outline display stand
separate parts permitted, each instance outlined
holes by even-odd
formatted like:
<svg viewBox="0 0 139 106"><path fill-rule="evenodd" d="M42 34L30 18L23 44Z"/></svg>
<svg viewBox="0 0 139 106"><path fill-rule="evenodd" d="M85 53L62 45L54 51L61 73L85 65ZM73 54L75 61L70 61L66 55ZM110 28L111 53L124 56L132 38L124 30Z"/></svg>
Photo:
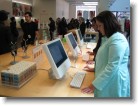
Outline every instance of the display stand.
<svg viewBox="0 0 139 106"><path fill-rule="evenodd" d="M15 59L16 55L17 57L17 42L13 43L11 41L11 54L14 58L14 60L11 62L9 63L12 65L16 64L17 62Z"/></svg>
<svg viewBox="0 0 139 106"><path fill-rule="evenodd" d="M71 68L77 68L76 62L78 58L78 56L73 56L73 65L71 65ZM68 54L70 50L68 48L67 54Z"/></svg>
<svg viewBox="0 0 139 106"><path fill-rule="evenodd" d="M74 60L73 61L73 66L72 64L71 68L77 68L76 61L77 63L78 56L73 56Z"/></svg>
<svg viewBox="0 0 139 106"><path fill-rule="evenodd" d="M21 57L25 59L29 58L29 56L27 56L27 51L28 45L27 44L28 38L27 40L23 39L24 43L22 47L24 54L25 55Z"/></svg>

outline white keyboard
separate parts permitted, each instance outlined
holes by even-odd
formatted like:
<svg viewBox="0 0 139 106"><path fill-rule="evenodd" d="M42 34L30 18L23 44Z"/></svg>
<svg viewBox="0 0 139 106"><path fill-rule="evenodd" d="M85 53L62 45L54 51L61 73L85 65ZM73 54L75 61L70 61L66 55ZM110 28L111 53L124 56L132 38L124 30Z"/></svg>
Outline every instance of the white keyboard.
<svg viewBox="0 0 139 106"><path fill-rule="evenodd" d="M84 72L76 72L76 73L73 78L70 84L71 87L80 88L83 81L86 73Z"/></svg>

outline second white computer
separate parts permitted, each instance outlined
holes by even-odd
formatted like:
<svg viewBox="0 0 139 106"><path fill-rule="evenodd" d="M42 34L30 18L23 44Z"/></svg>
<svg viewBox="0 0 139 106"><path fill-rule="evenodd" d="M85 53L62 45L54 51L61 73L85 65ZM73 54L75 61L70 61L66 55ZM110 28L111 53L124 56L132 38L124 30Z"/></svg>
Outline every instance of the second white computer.
<svg viewBox="0 0 139 106"><path fill-rule="evenodd" d="M77 36L77 40L80 47L82 47L84 43L82 35L80 29L76 29L75 31Z"/></svg>
<svg viewBox="0 0 139 106"><path fill-rule="evenodd" d="M65 37L71 51L73 56L76 57L78 57L78 54L81 54L81 51L77 44L77 43L73 34L72 33L71 31L70 33L66 34Z"/></svg>

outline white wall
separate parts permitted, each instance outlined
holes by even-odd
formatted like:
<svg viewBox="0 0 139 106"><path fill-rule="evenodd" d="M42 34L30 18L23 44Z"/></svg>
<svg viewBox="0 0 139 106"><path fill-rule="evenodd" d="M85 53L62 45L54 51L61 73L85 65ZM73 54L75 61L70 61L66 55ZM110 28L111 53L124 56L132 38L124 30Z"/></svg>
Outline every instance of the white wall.
<svg viewBox="0 0 139 106"><path fill-rule="evenodd" d="M5 10L9 12L10 13L9 16L10 17L14 16L11 14L13 14L12 11L13 13L12 9L13 11L12 6L12 2L17 1L15 2L23 3L32 4L32 0L0 0L0 10ZM17 27L19 27L20 29L20 27L19 23L20 19L19 17L16 17Z"/></svg>
<svg viewBox="0 0 139 106"><path fill-rule="evenodd" d="M49 21L49 17L52 17L55 21L57 17L63 18L61 17L69 18L69 3L64 0L33 0L33 13L35 18L39 19L41 23L48 23Z"/></svg>
<svg viewBox="0 0 139 106"><path fill-rule="evenodd" d="M56 0L56 18L59 17L61 18L64 17L67 19L69 18L69 3L64 0Z"/></svg>
<svg viewBox="0 0 139 106"><path fill-rule="evenodd" d="M12 2L15 1L21 3L23 3L32 4L32 0L0 0L0 10L5 10L9 12L11 14L8 16L12 16Z"/></svg>
<svg viewBox="0 0 139 106"><path fill-rule="evenodd" d="M76 6L74 5L70 5L69 8L69 20L71 20L71 18L76 18Z"/></svg>
<svg viewBox="0 0 139 106"><path fill-rule="evenodd" d="M44 22L44 23L48 23L49 19L49 17L52 17L55 21L56 15L56 0L33 0L33 13L35 18L39 19L41 23Z"/></svg>
<svg viewBox="0 0 139 106"><path fill-rule="evenodd" d="M0 10L5 10L9 12L11 16L12 14L12 0L0 0Z"/></svg>
<svg viewBox="0 0 139 106"><path fill-rule="evenodd" d="M8 13L9 11L12 17L12 1L14 1L22 3L32 4L33 8L33 17L34 17L40 20L41 23L48 23L49 21L49 17L51 17L55 20L58 17L63 18L61 17L66 17L64 18L69 19L69 3L64 0L0 0L0 9L3 9L8 11Z"/></svg>
<svg viewBox="0 0 139 106"><path fill-rule="evenodd" d="M110 8L111 11L130 11L130 0L116 0Z"/></svg>

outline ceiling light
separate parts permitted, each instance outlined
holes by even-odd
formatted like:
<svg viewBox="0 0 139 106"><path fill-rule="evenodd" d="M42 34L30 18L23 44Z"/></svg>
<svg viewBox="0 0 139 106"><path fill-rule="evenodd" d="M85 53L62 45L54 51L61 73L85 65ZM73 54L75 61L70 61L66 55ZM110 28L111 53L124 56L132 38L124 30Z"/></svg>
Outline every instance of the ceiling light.
<svg viewBox="0 0 139 106"><path fill-rule="evenodd" d="M84 5L98 5L98 2L83 2Z"/></svg>
<svg viewBox="0 0 139 106"><path fill-rule="evenodd" d="M29 3L28 3L16 0L12 0L12 2L23 4L32 6L31 5L33 4Z"/></svg>

